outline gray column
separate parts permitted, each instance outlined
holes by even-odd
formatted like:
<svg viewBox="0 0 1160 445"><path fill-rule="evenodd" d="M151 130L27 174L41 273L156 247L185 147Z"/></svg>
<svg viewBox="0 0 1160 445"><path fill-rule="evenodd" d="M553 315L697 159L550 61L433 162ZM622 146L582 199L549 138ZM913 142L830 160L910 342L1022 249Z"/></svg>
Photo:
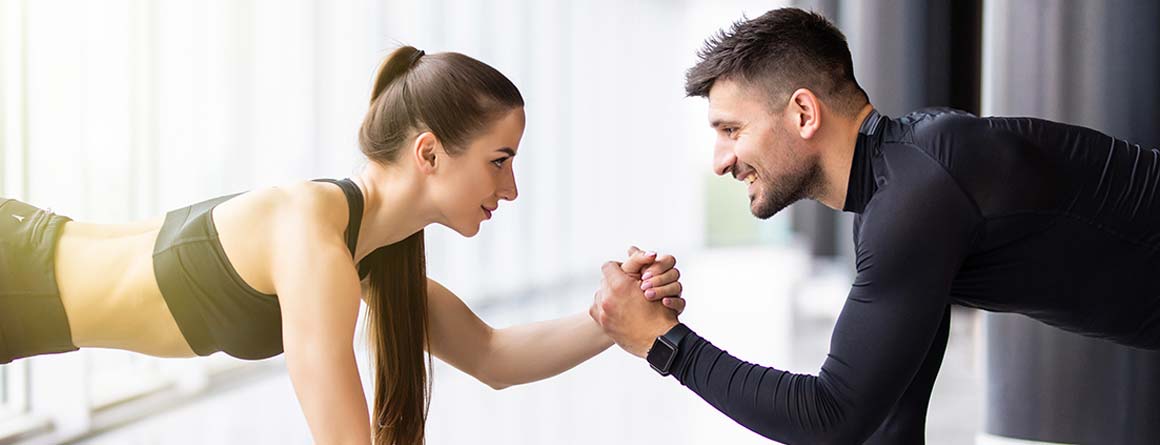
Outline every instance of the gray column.
<svg viewBox="0 0 1160 445"><path fill-rule="evenodd" d="M1092 127L1112 135L1155 148L1160 142L1160 3L1150 0L1105 2L1033 0L989 0L984 11L983 112L988 114L1034 116ZM990 314L985 319L987 376L985 432L998 437L1065 443L1160 444L1160 354L1067 333L1018 315Z"/></svg>

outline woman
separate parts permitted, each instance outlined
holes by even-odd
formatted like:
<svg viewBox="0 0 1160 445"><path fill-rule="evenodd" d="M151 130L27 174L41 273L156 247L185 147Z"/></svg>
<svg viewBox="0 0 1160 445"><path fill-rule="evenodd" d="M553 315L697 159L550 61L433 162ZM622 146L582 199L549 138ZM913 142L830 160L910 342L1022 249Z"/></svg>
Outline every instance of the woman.
<svg viewBox="0 0 1160 445"><path fill-rule="evenodd" d="M295 390L316 443L414 444L423 442L428 390L426 351L497 389L553 376L601 352L612 344L585 312L562 319L496 330L483 323L450 291L425 276L423 227L438 222L469 238L503 201L517 197L512 165L524 128L523 99L514 85L495 69L459 53L429 54L404 46L385 59L375 80L370 109L358 134L361 149L370 162L352 179L303 182L214 199L169 212L164 218L131 225L85 225L14 200L0 201L0 364L27 356L96 347L124 349L162 357L204 356L220 350L242 359L261 359L284 352ZM684 306L673 258L633 251L624 269L644 272L646 295L679 312ZM368 330L375 363L373 422L368 414L352 345L361 296L368 306Z"/></svg>

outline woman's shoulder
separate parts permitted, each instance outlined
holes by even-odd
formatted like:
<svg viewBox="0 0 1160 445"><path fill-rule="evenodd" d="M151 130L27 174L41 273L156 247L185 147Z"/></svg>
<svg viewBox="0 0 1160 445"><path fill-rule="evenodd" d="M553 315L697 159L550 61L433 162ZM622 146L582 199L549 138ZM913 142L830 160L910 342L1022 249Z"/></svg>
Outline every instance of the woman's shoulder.
<svg viewBox="0 0 1160 445"><path fill-rule="evenodd" d="M289 183L252 189L218 205L212 215L222 247L230 261L245 281L263 293L274 293L276 289L273 271L274 264L280 260L293 260L305 254L316 255L320 252L346 250L343 236L347 216L345 199L341 190L330 184L307 181L298 181Z"/></svg>
<svg viewBox="0 0 1160 445"><path fill-rule="evenodd" d="M327 240L337 234L341 237L348 219L347 205L341 189L328 183L311 181L296 181L288 183L254 189L219 205L213 214L217 222L228 221L238 227L247 227L273 237L294 236L303 242L302 236Z"/></svg>

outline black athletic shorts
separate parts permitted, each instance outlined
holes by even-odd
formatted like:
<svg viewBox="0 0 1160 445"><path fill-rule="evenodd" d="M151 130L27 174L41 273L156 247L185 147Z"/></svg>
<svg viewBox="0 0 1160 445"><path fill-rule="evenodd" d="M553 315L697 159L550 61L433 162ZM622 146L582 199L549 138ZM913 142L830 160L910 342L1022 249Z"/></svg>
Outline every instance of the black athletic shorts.
<svg viewBox="0 0 1160 445"><path fill-rule="evenodd" d="M54 269L54 255L61 229L70 219L16 200L0 198L0 365L16 359L35 355L73 351L78 348L73 344L67 317L58 290Z"/></svg>

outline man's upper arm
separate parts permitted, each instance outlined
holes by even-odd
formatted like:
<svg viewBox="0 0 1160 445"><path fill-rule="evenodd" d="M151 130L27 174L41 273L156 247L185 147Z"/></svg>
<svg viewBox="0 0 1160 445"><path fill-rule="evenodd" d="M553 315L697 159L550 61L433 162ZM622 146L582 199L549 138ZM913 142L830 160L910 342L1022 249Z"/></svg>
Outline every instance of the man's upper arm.
<svg viewBox="0 0 1160 445"><path fill-rule="evenodd" d="M696 336L687 346L683 341L674 376L734 419L766 437L790 443L844 443L864 440L873 433L906 391L930 351L942 323L953 280L970 249L980 218L975 206L946 172L917 149L895 154L887 165L895 171L903 170L912 177L894 177L878 190L862 217L857 254L858 275L835 326L829 355L817 376L799 375L741 362Z"/></svg>
<svg viewBox="0 0 1160 445"><path fill-rule="evenodd" d="M948 340L950 323L950 307L945 312L942 323L921 367L908 386L902 397L892 408L873 436L864 443L868 445L881 445L920 444L925 443L925 432L926 416L933 387L941 366Z"/></svg>
<svg viewBox="0 0 1160 445"><path fill-rule="evenodd" d="M840 376L843 383L858 389L850 393L858 400L875 406L868 421L876 426L903 394L922 364L943 321L953 281L970 250L981 219L971 199L942 167L916 148L898 148L891 160L894 171L903 170L877 192L864 214L856 254L857 276L834 330L829 357L822 371Z"/></svg>

